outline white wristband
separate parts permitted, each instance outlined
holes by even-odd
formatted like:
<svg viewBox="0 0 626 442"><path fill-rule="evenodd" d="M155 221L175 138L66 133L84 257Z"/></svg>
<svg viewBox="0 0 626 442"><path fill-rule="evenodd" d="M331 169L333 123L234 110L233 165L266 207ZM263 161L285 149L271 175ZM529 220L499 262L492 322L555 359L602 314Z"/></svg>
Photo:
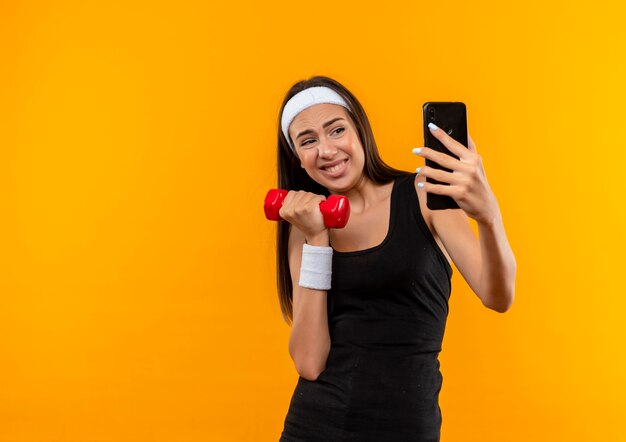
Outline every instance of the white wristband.
<svg viewBox="0 0 626 442"><path fill-rule="evenodd" d="M301 287L321 290L329 290L331 287L332 259L333 249L329 246L314 246L304 243L303 248L299 284Z"/></svg>

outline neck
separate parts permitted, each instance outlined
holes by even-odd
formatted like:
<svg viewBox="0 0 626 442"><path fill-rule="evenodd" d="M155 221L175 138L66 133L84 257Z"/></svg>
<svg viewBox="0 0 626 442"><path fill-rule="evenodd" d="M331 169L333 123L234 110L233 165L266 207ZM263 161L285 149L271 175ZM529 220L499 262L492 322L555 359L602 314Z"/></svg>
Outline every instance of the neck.
<svg viewBox="0 0 626 442"><path fill-rule="evenodd" d="M362 175L358 182L348 189L335 191L331 190L331 194L338 195L342 195L347 197L350 203L350 212L358 215L369 210L370 208L375 206L389 195L385 188L388 186L379 186L363 175Z"/></svg>

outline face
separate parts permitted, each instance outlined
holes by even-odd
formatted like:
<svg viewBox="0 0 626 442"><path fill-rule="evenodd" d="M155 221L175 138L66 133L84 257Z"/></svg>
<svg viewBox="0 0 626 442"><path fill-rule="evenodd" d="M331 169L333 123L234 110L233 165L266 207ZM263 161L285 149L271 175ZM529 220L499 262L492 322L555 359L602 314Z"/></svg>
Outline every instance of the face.
<svg viewBox="0 0 626 442"><path fill-rule="evenodd" d="M364 150L358 136L357 130L347 111L343 106L332 104L317 104L306 109L298 114L289 127L289 134L293 142L302 166L313 180L329 189L342 190L350 187L360 180L365 162Z"/></svg>

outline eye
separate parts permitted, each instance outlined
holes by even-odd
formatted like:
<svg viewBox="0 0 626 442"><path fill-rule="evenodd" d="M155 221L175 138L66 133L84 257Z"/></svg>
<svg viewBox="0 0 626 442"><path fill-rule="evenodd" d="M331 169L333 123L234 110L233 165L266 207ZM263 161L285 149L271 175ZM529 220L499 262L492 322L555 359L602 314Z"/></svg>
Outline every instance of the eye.
<svg viewBox="0 0 626 442"><path fill-rule="evenodd" d="M309 144L308 142L313 140L312 139L307 139L301 143L301 146L305 146ZM345 128L341 127L338 127L330 134L334 133L339 130L343 132L344 130L345 132ZM342 132L337 132L340 133Z"/></svg>

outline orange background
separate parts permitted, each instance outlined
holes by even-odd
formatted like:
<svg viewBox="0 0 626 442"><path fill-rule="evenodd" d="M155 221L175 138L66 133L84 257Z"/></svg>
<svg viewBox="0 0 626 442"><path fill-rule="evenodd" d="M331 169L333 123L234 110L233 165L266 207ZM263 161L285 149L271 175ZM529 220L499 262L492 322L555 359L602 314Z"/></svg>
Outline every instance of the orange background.
<svg viewBox="0 0 626 442"><path fill-rule="evenodd" d="M462 101L467 103L469 130L484 161L488 180L497 197L518 268L515 304L505 315L484 308L455 267L448 325L441 354L443 441L624 441L626 379L623 272L625 239L623 122L626 97L624 11L618 2L515 2L465 1L386 3L368 8L358 1L276 2L65 1L0 3L0 441L277 441L298 375L287 351L289 328L280 316L275 279L275 225L264 218L261 204L267 190L276 185L276 138L279 106L293 82L319 73L338 79L358 97L369 115L383 159L407 172L424 163L410 149L422 145L421 106L426 101Z"/></svg>

